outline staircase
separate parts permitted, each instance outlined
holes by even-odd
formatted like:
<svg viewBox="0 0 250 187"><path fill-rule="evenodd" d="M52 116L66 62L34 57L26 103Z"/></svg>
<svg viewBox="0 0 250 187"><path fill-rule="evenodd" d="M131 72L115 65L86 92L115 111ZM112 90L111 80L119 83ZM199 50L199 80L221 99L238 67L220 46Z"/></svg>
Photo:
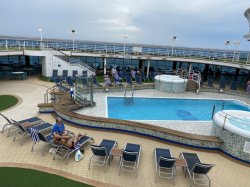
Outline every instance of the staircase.
<svg viewBox="0 0 250 187"><path fill-rule="evenodd" d="M84 107L84 106L80 104L71 98L69 94L67 93L66 93L62 95L59 100L58 103L59 104L66 110L68 111L72 111L80 109Z"/></svg>
<svg viewBox="0 0 250 187"><path fill-rule="evenodd" d="M82 67L83 69L88 71L91 75L95 75L96 73L95 74L95 69L90 66L82 61L78 58L70 58L71 56L61 51L56 51L56 54L53 56L57 57L66 62L69 64L74 65L78 65Z"/></svg>

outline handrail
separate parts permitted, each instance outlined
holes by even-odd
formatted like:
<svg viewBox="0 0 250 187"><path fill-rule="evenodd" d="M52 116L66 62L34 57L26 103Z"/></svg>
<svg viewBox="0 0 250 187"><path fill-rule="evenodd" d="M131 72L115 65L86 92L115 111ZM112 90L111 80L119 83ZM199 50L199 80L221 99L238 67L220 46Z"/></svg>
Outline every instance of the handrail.
<svg viewBox="0 0 250 187"><path fill-rule="evenodd" d="M56 51L58 52L62 55L54 55L59 58L60 58L60 59L65 61L70 64L78 64L85 68L86 69L91 72L92 75L95 75L95 69L90 66L79 59L74 59L74 61L70 60L70 56L69 56L61 51L59 50Z"/></svg>

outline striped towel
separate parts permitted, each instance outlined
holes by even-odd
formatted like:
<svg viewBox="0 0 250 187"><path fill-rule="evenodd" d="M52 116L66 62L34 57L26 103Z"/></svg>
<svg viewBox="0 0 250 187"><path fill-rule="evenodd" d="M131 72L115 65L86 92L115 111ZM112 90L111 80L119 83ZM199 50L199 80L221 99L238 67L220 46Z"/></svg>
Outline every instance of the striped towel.
<svg viewBox="0 0 250 187"><path fill-rule="evenodd" d="M40 141L38 134L39 131L35 129L31 128L30 127L31 133L32 141L35 142L35 143Z"/></svg>
<svg viewBox="0 0 250 187"><path fill-rule="evenodd" d="M81 145L79 142L77 142L73 150L79 150Z"/></svg>

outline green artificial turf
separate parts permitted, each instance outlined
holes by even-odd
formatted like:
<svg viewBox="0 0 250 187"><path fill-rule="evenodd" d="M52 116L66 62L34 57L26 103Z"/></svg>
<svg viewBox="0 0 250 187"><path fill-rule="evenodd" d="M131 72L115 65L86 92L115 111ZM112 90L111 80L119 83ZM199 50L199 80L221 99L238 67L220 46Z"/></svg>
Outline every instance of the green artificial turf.
<svg viewBox="0 0 250 187"><path fill-rule="evenodd" d="M0 167L0 186L5 187L44 187L48 186L55 187L90 187L90 185L86 185L86 184L67 179L63 177L52 174L47 173L31 169L16 168Z"/></svg>
<svg viewBox="0 0 250 187"><path fill-rule="evenodd" d="M18 103L18 99L16 97L9 95L0 95L0 111L7 109L17 104Z"/></svg>

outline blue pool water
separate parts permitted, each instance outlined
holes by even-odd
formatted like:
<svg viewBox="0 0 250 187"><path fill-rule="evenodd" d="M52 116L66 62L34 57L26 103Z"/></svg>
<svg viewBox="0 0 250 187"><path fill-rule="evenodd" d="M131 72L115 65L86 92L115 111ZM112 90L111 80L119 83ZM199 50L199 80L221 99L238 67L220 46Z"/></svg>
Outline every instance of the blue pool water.
<svg viewBox="0 0 250 187"><path fill-rule="evenodd" d="M207 121L211 120L212 112L214 104L215 106L215 112L222 110L223 105L225 110L239 110L250 111L250 106L244 104L233 100L221 100L199 99L192 99L158 98L135 98L113 97L107 97L108 112L107 113L109 118L112 118L128 120L182 120Z"/></svg>

